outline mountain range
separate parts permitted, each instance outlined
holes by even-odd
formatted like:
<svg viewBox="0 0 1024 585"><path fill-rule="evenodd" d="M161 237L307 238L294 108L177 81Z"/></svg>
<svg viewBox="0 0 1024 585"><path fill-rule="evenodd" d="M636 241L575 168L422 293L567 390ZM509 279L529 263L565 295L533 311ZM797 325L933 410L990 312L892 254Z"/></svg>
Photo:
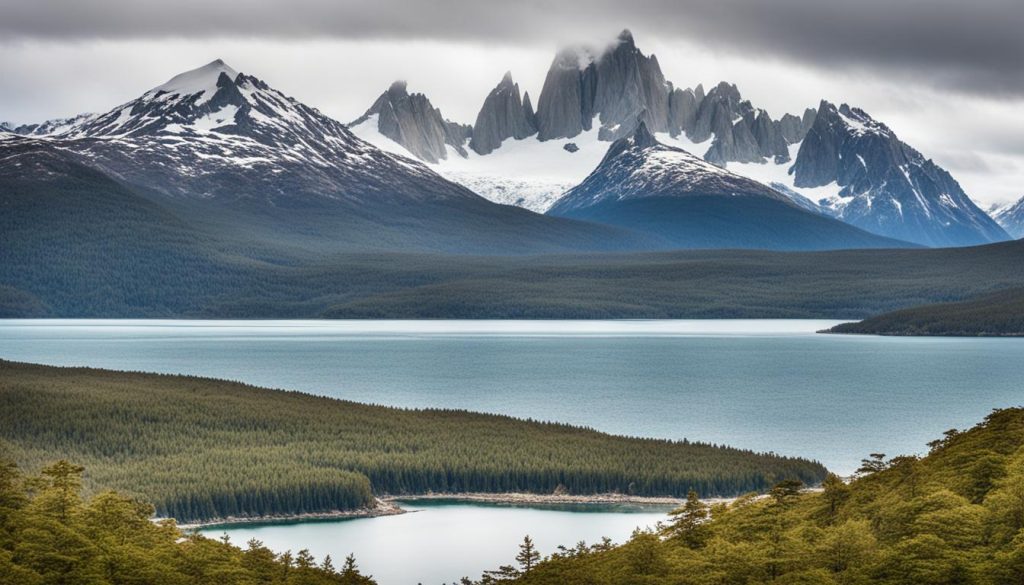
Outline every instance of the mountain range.
<svg viewBox="0 0 1024 585"><path fill-rule="evenodd" d="M554 207L560 196L586 178L604 156L610 142L630 135L641 121L658 140L701 156L707 161L761 182L787 196L804 209L841 220L875 234L928 246L976 245L1008 239L1008 234L971 200L950 174L901 140L890 129L858 108L821 101L818 107L776 118L742 98L736 85L723 82L706 91L701 85L683 90L665 79L656 56L642 53L627 29L607 48L570 47L557 52L549 68L534 111L531 99L507 73L485 100L472 128L443 119L426 97L416 93L424 111L436 112L423 132L396 133L384 118L365 115L350 124L357 134L382 148L416 154L420 147L417 135L462 136L435 149L430 157L419 156L440 173L492 200L544 212ZM444 130L456 126L459 133Z"/></svg>
<svg viewBox="0 0 1024 585"><path fill-rule="evenodd" d="M663 251L684 248L739 248L792 251L937 246L1007 239L1008 235L974 206L949 175L858 109L821 102L818 108L775 120L743 99L733 84L680 91L662 77L656 57L642 54L626 33L606 53L571 48L558 53L537 104L507 73L489 95L473 126L452 122L422 94L411 93L405 83L394 83L354 124L346 125L219 60L179 75L110 110L36 124L0 127L0 312L16 314L173 316L200 309L209 315L309 315L333 305L399 288L441 286L464 258ZM460 306L435 306L431 314L477 314L464 300ZM755 177L753 170L784 175L777 182ZM532 303L545 304L546 288L533 291ZM834 198L809 196L828 188L839 189ZM439 289L440 298L471 298L465 290L454 297ZM700 157L694 139L709 143ZM543 200L544 214L530 210ZM408 269L422 261L430 270Z"/></svg>
<svg viewBox="0 0 1024 585"><path fill-rule="evenodd" d="M99 199L113 183L124 196L131 195L176 217L193 234L234 239L239 246L305 254L360 250L385 250L492 253L524 253L645 247L644 238L606 227L543 216L519 208L495 204L442 177L417 160L382 151L354 136L346 126L268 86L258 78L237 72L219 60L187 72L106 113L82 116L69 122L26 128L25 134L3 134L3 165L10 178L38 191L48 183L46 197L63 196L56 186L74 177L74 188L90 190ZM47 168L46 179L33 183L17 169L57 161L61 164ZM67 206L78 202L68 190L62 193ZM33 216L18 220L23 226L40 219Z"/></svg>
<svg viewBox="0 0 1024 585"><path fill-rule="evenodd" d="M717 223L718 237L688 233L683 223L674 230L652 229L653 224L571 213L542 215L522 208L494 203L411 158L380 149L360 139L343 124L218 60L181 74L108 112L24 127L3 135L3 168L14 189L8 192L10 254L34 258L44 249L38 236L23 233L14 239L15 228L48 223L49 208L94 218L93 232L107 234L105 243L121 238L110 233L128 225L104 219L119 216L95 213L103 207L139 209L132 228L146 233L181 232L173 238L181 242L213 241L215 250L275 261L342 252L383 251L506 254L582 251L625 251L720 246L778 249L832 249L844 247L901 247L906 243L863 234L851 239L846 225L832 221L833 229L809 238L803 227L824 222L817 214L788 205L787 214L805 216L805 221L783 222L779 230L792 232L787 240L761 239L745 227L771 220L757 206L738 206L730 220ZM479 133L449 121L420 94L410 94L403 83L394 83L354 126L371 122L421 157L436 161L467 156L462 140L476 156L508 138L525 137L536 128L563 134L572 129L555 129L552 118L533 113L528 95L521 98L518 87L507 74L488 100L490 114L478 118ZM658 64L632 47L611 70L614 60L592 61L580 75L597 77L593 105L588 97L584 109L620 112L635 110L646 98L615 104L606 78L637 68L656 73ZM610 116L597 133L613 133ZM95 242L70 247L88 251ZM24 168L46 168L28 176ZM135 249L129 245L116 253L129 254ZM114 194L130 203L108 201ZM759 192L775 192L757 184ZM89 200L90 209L77 209Z"/></svg>

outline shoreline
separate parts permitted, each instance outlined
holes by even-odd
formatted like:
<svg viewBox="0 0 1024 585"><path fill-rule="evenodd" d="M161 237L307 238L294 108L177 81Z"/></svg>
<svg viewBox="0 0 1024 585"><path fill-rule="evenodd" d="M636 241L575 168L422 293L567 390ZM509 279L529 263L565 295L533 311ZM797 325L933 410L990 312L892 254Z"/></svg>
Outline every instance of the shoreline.
<svg viewBox="0 0 1024 585"><path fill-rule="evenodd" d="M194 530L222 526L226 527L253 524L283 524L296 522L380 517L399 515L414 512L400 507L399 502L438 501L518 505L528 506L533 505L640 505L666 507L681 506L686 500L682 498L650 496L634 496L610 493L604 494L578 495L535 494L514 492L504 493L473 493L437 493L402 495L383 495L376 497L376 507L313 513L218 518L204 521L176 524L180 530ZM710 498L701 500L709 504L731 502L736 498ZM157 522L168 518L154 518L153 521Z"/></svg>
<svg viewBox="0 0 1024 585"><path fill-rule="evenodd" d="M634 496L613 493L584 495L560 494L538 494L513 492L501 493L489 493L471 492L469 493L434 493L414 495L384 495L379 498L386 502L447 501L454 501L499 504L542 505L563 505L567 504L600 505L628 504L662 506L678 506L684 504L686 499L663 496ZM715 503L731 500L733 498L711 498L703 501Z"/></svg>
<svg viewBox="0 0 1024 585"><path fill-rule="evenodd" d="M409 512L387 499L377 498L375 507L312 513L237 517L220 518L197 522L177 524L178 528L185 531L222 526L226 527L253 524L283 524L296 522L347 519L382 517L404 514ZM168 519L166 518L154 518L154 522Z"/></svg>

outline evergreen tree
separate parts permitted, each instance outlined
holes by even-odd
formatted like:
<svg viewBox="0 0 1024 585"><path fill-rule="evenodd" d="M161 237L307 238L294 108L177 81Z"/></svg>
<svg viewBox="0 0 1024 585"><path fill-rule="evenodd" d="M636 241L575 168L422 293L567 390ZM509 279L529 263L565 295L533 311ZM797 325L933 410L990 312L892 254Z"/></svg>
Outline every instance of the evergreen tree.
<svg viewBox="0 0 1024 585"><path fill-rule="evenodd" d="M519 563L521 572L525 574L532 570L533 568L541 559L540 554L536 549L531 538L527 534L520 546L519 552L516 557L516 561Z"/></svg>
<svg viewBox="0 0 1024 585"><path fill-rule="evenodd" d="M866 475L885 470L888 465L885 460L886 455L883 453L871 453L867 459L862 459L861 465L857 470L857 474Z"/></svg>
<svg viewBox="0 0 1024 585"><path fill-rule="evenodd" d="M695 490L689 490L687 497L687 501L682 507L670 512L672 519L666 530L669 537L677 540L692 549L698 549L704 546L709 536L709 528L707 524L709 517L709 507L700 500Z"/></svg>

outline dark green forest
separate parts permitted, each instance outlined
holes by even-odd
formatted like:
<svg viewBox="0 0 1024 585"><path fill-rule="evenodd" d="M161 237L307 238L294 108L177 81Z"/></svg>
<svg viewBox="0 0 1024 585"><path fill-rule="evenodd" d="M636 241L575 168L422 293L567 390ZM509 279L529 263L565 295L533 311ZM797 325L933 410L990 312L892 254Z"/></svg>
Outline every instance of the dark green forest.
<svg viewBox="0 0 1024 585"><path fill-rule="evenodd" d="M870 250L804 253L749 251L685 251L660 253L508 257L450 256L418 254L350 254L303 260L256 260L211 252L164 261L157 252L145 259L123 258L124 250L113 249L115 239L93 249L61 244L61 253L42 246L18 244L0 251L0 317L46 316L59 317L328 318L586 318L863 318L898 309L938 302L956 301L1008 288L1024 286L1024 242L1013 242L974 248L931 250Z"/></svg>
<svg viewBox="0 0 1024 585"><path fill-rule="evenodd" d="M602 543L565 548L543 560L520 551L517 562L484 577L483 582L503 581L532 585L708 585L769 583L815 585L872 584L917 585L1007 585L1024 583L1024 408L995 411L982 423L967 431L952 430L929 445L932 451L925 457L872 455L865 460L855 479L848 483L829 475L822 492L803 492L797 482L781 482L764 497L745 497L729 505L706 506L694 495L687 504L672 514L662 526L635 533L631 540L618 548Z"/></svg>
<svg viewBox="0 0 1024 585"><path fill-rule="evenodd" d="M173 520L152 523L153 506L109 490L84 499L81 488L83 468L62 459L42 469L38 475L24 476L14 463L0 455L0 584L9 585L133 585L138 584L191 585L373 585L374 580L361 574L352 555L337 565L330 557L317 561L307 550L274 552L256 540L249 541L244 550L232 545L227 539L215 540L178 531Z"/></svg>
<svg viewBox="0 0 1024 585"><path fill-rule="evenodd" d="M886 313L857 323L844 323L830 329L831 333L849 333L895 335L954 336L1024 336L1024 288L1014 288L959 302L934 304Z"/></svg>
<svg viewBox="0 0 1024 585"><path fill-rule="evenodd" d="M32 471L63 457L86 466L85 486L89 494L109 487L154 503L159 514L184 521L243 516L312 513L374 506L374 494L420 494L430 492L550 493L564 489L573 494L620 493L647 496L683 496L691 489L720 496L763 490L786 477L818 484L827 471L815 462L693 442L616 437L583 428L460 411L394 409L202 378L40 366L0 361L0 441L6 441L20 466Z"/></svg>

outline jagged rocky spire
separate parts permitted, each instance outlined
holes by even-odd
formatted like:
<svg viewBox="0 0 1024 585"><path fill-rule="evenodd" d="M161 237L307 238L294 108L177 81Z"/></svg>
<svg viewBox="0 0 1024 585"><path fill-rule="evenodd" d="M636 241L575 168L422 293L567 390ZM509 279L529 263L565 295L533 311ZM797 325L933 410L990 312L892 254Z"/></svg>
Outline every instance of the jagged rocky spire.
<svg viewBox="0 0 1024 585"><path fill-rule="evenodd" d="M655 56L645 56L636 46L631 32L625 29L618 37L614 46L599 54L579 47L562 50L556 56L550 68L538 103L537 124L541 140L573 137L592 128L593 117L598 116L601 127L601 138L608 140L627 135L634 129L638 114L644 113L643 120L654 132L664 132L669 130L669 98L670 86L665 80Z"/></svg>
<svg viewBox="0 0 1024 585"><path fill-rule="evenodd" d="M506 72L502 80L487 96L473 126L473 135L469 147L479 154L485 155L500 147L503 140L509 138L522 139L537 133L536 118L528 95L521 99L519 86L512 79L511 72Z"/></svg>
<svg viewBox="0 0 1024 585"><path fill-rule="evenodd" d="M395 81L374 103L363 115L348 126L354 126L364 123L373 116L377 116L378 129L381 134L400 144L417 157L428 162L436 163L447 157L447 145L453 147L461 156L467 156L464 146L471 133L471 127L455 123L445 119L440 110L434 107L426 96L421 93L408 94L406 81Z"/></svg>

